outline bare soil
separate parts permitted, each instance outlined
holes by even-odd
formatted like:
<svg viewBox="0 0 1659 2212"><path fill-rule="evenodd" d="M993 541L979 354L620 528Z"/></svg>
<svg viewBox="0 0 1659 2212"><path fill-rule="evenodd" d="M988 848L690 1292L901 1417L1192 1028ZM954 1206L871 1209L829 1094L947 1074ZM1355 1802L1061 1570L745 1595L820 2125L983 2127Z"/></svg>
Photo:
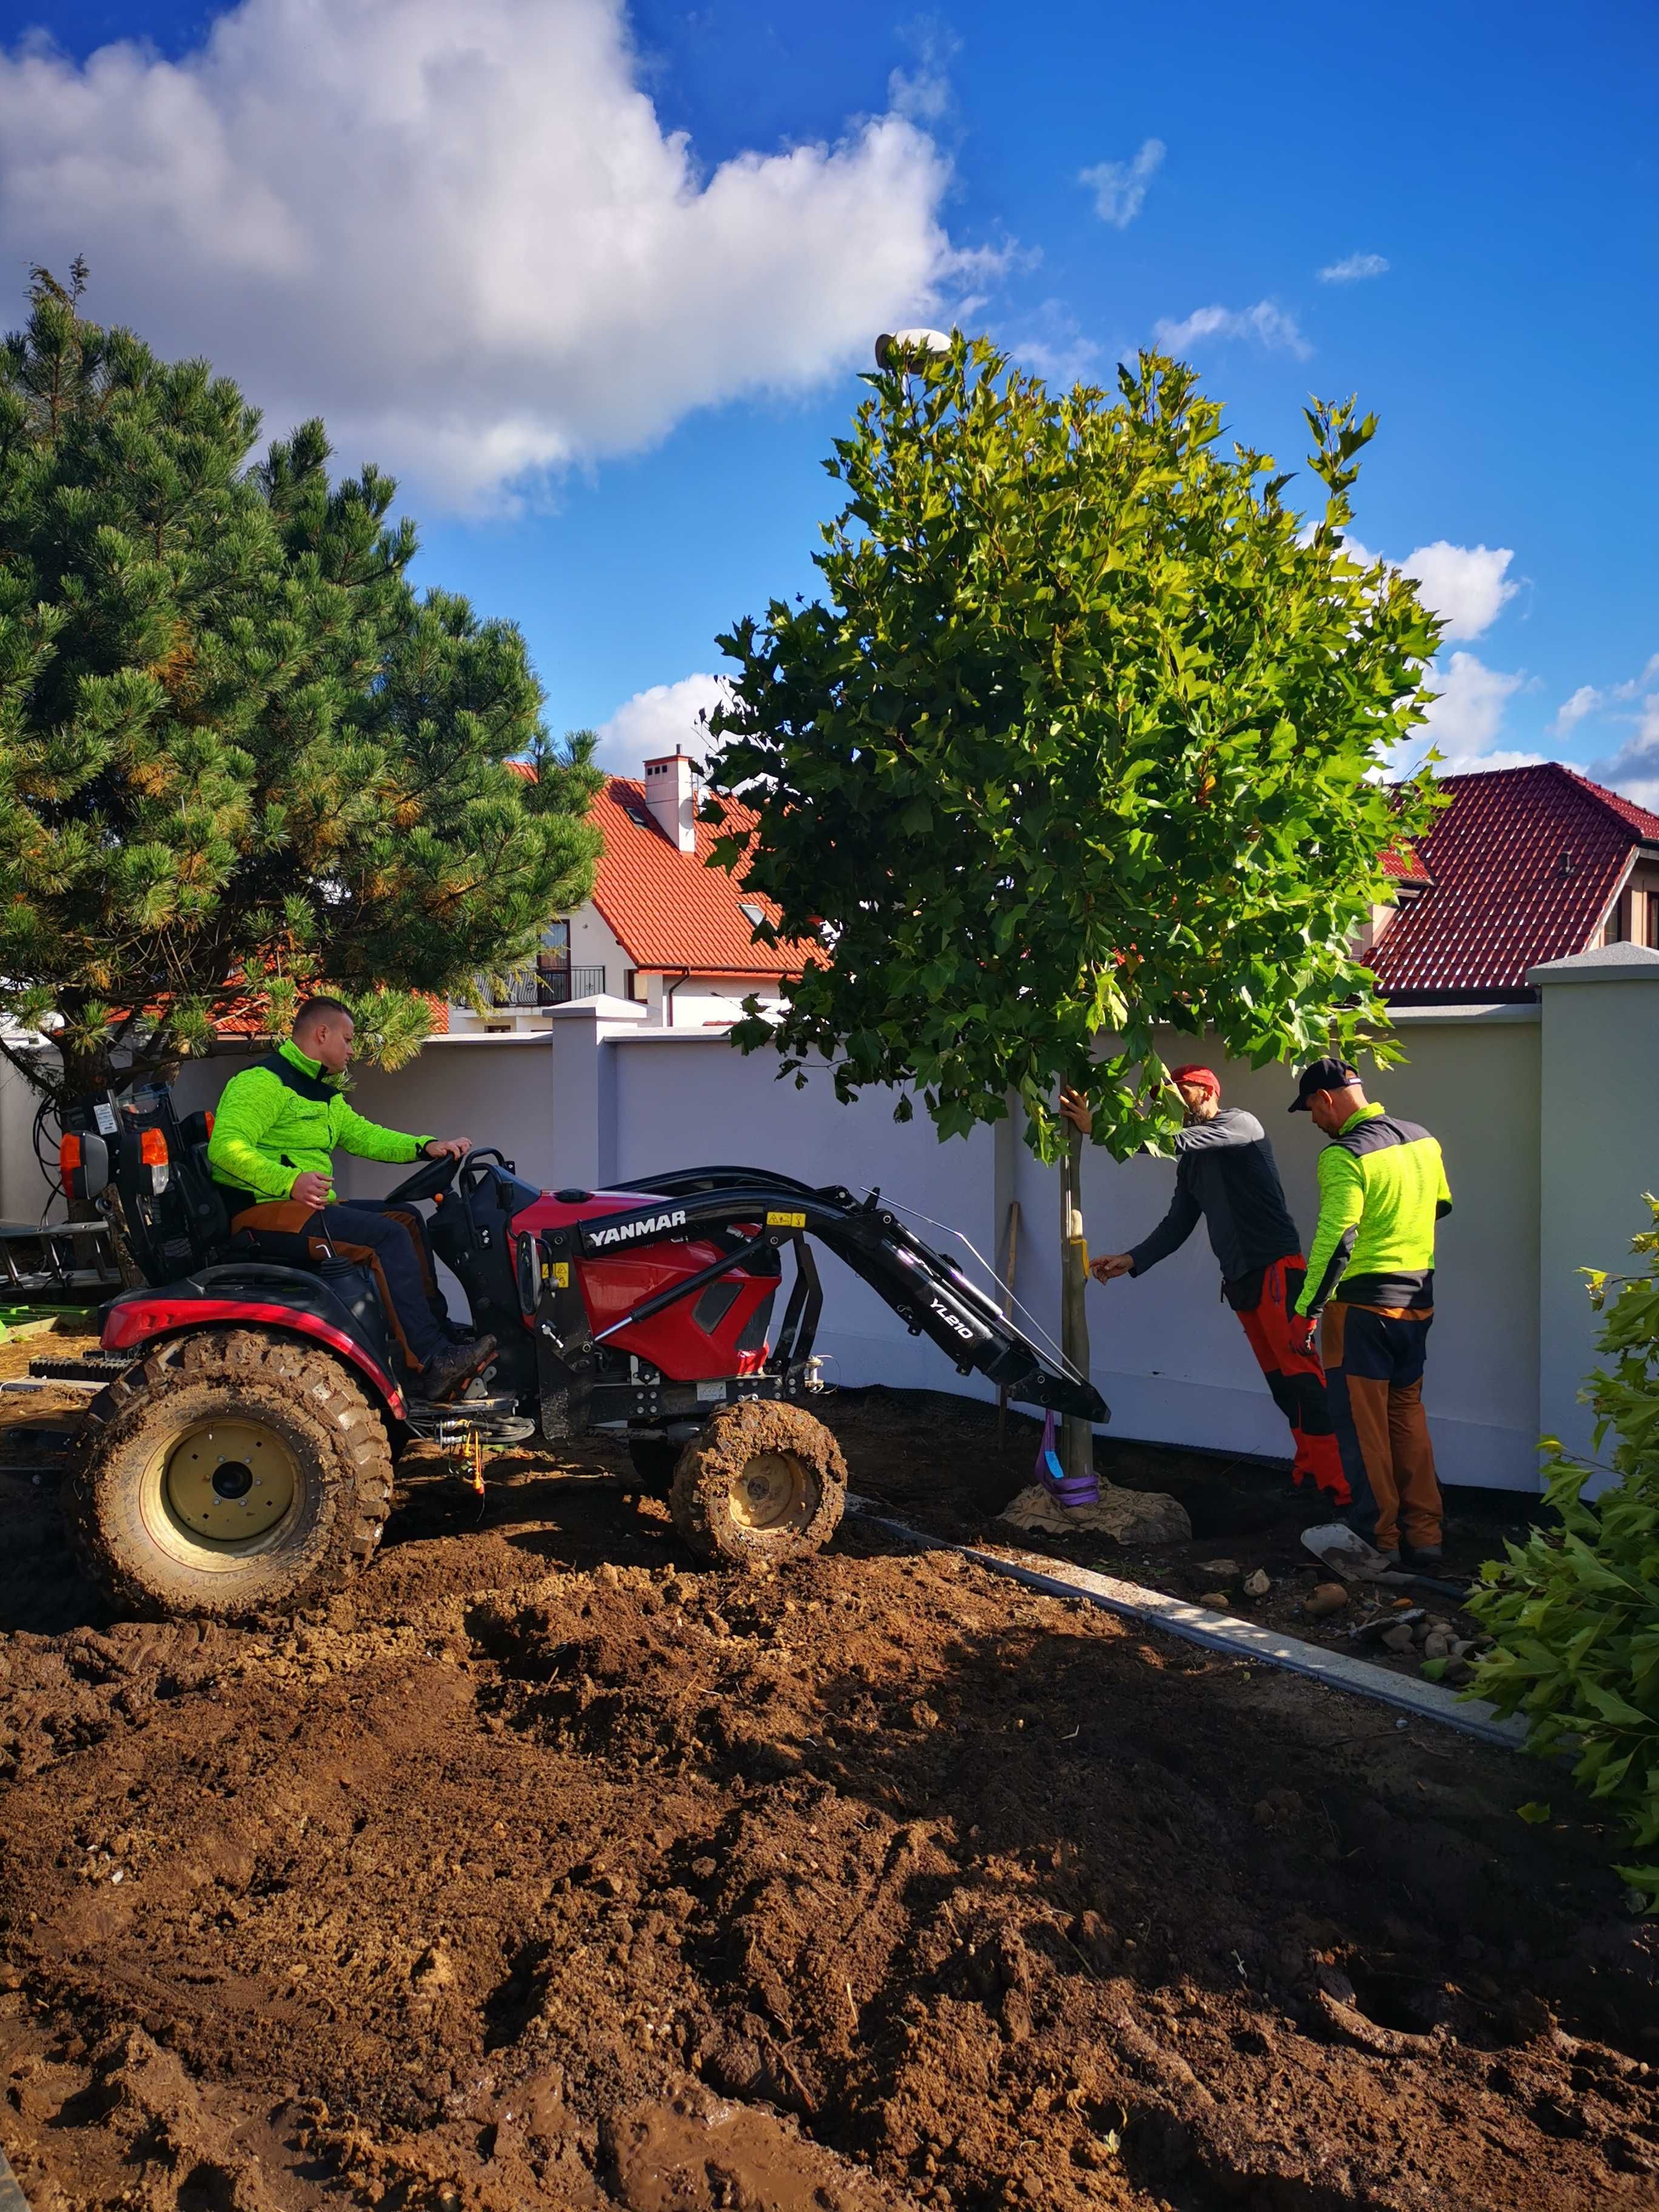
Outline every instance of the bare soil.
<svg viewBox="0 0 1659 2212"><path fill-rule="evenodd" d="M1659 2204L1659 1945L1625 1910L1605 1836L1579 1817L1528 1826L1516 1807L1563 1789L1527 1762L1274 1673L1143 1636L1081 1604L1031 1595L945 1553L901 1552L851 1518L827 1554L769 1580L696 1568L655 1500L623 1498L615 1457L506 1460L483 1504L433 1462L411 1468L380 1561L321 1614L229 1628L112 1620L64 1562L51 1482L0 1473L0 2136L32 2207L219 2212L362 2206L399 2211L893 2212L903 2206L1534 2211ZM859 1487L951 1532L983 1533L1030 1467L1029 1429L998 1444L994 1410L866 1392L828 1407ZM1277 1558L1286 1516L1265 1485L1258 1530L1200 1528L1203 1555ZM38 1427L51 1401L4 1399L0 1420ZM1222 1509L1255 1486L1199 1467Z"/></svg>

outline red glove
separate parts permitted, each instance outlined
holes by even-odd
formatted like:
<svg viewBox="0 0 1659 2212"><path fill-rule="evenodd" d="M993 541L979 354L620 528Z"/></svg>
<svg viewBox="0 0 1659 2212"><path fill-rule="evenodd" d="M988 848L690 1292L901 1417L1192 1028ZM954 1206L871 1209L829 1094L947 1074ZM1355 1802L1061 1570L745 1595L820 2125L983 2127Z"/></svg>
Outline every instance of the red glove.
<svg viewBox="0 0 1659 2212"><path fill-rule="evenodd" d="M1291 1349L1298 1354L1308 1355L1317 1352L1319 1324L1316 1317L1297 1315L1291 1318L1288 1334Z"/></svg>

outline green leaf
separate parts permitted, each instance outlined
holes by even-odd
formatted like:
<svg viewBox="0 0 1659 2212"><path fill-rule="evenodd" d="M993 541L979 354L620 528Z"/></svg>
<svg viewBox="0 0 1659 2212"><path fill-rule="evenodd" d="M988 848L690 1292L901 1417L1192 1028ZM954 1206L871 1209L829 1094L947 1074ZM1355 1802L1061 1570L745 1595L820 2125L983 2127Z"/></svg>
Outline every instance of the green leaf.
<svg viewBox="0 0 1659 2212"><path fill-rule="evenodd" d="M1549 1821L1552 1816L1551 1808L1547 1802L1530 1801L1516 1808L1517 1817L1530 1825L1541 1825Z"/></svg>

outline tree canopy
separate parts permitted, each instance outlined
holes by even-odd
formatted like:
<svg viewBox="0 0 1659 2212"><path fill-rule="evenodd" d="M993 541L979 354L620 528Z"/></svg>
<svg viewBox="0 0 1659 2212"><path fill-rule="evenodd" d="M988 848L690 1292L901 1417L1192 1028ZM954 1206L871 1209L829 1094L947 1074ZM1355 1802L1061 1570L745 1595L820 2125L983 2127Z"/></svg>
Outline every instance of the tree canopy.
<svg viewBox="0 0 1659 2212"><path fill-rule="evenodd" d="M462 597L411 587L415 526L390 520L396 484L373 467L332 483L324 426L313 421L254 459L259 420L234 383L199 361L165 363L129 331L101 329L80 313L81 269L68 287L36 270L28 325L0 349L0 1012L58 1029L67 1086L104 1081L112 1049L156 1067L208 1045L219 1017L251 1000L279 1024L300 991L323 983L356 1002L372 1050L392 1060L412 1050L430 1023L429 1004L531 958L548 918L587 896L600 841L586 812L599 781L587 737L555 745L541 722L542 694L515 627L478 617ZM533 782L502 766L517 755L537 763Z"/></svg>
<svg viewBox="0 0 1659 2212"><path fill-rule="evenodd" d="M1439 631L1404 577L1346 548L1358 456L1376 427L1351 401L1308 410L1323 512L1304 526L1268 455L1221 445L1222 411L1182 363L1150 353L1121 371L1116 400L1091 386L1053 395L987 344L957 337L948 353L902 358L881 373L825 468L846 489L817 556L824 595L742 621L719 642L736 666L731 702L713 715L712 781L758 810L753 830L730 825L716 852L782 910L772 938L821 934L834 957L806 967L780 1023L753 1017L736 1034L744 1050L775 1045L787 1073L822 1054L844 1099L867 1084L916 1086L943 1137L1002 1116L1018 1092L1039 1153L1058 1152L1054 1084L1073 1084L1094 1105L1096 1137L1121 1158L1167 1136L1176 1118L1153 1032L1214 1030L1229 1054L1254 1062L1325 1050L1381 1021L1372 980L1351 949L1374 903L1391 896L1383 856L1428 819L1427 772L1401 790L1384 781L1396 747L1424 714L1422 678Z"/></svg>

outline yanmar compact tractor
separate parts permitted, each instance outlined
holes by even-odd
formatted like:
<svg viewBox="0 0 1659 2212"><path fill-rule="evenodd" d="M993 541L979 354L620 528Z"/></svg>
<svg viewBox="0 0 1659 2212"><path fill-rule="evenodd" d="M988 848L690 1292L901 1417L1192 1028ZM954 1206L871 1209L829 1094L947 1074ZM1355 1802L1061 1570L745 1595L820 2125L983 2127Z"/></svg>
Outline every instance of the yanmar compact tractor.
<svg viewBox="0 0 1659 2212"><path fill-rule="evenodd" d="M107 1380L89 1408L65 1493L70 1530L84 1561L124 1607L144 1613L230 1615L308 1605L371 1559L390 1513L396 1458L417 1437L479 1460L484 1448L607 1431L626 1438L641 1486L666 1491L679 1534L704 1558L762 1565L817 1549L835 1530L845 1504L846 1467L834 1437L802 1403L821 1386L812 1346L823 1298L811 1241L816 1238L880 1295L908 1328L1022 1401L1090 1419L1106 1418L1097 1391L1061 1372L956 1267L918 1241L878 1200L754 1169L715 1165L633 1177L623 1189L537 1191L493 1148L423 1163L389 1195L397 1203L431 1202L430 1240L501 1349L485 1379L453 1403L426 1404L409 1396L372 1273L352 1261L324 1258L313 1269L271 1264L239 1249L206 1160L209 1115L178 1116L167 1089L90 1098L66 1113L60 1158L66 1190L110 1213L143 1281L102 1309L102 1350L89 1362L38 1361L36 1372ZM774 1328L786 1249L792 1261L787 1293Z"/></svg>

